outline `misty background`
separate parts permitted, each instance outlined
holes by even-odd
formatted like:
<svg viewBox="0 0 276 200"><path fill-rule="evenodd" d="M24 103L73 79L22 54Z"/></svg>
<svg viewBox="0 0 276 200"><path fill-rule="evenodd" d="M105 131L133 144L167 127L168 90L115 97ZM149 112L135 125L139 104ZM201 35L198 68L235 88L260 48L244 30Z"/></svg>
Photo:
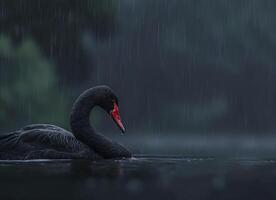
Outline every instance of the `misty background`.
<svg viewBox="0 0 276 200"><path fill-rule="evenodd" d="M275 57L276 47L276 2L272 0L249 0L239 1L215 0L211 1L173 0L48 0L20 0L16 1L0 0L0 132L12 131L30 123L51 123L69 129L69 117L71 106L78 95L87 88L101 84L110 85L119 97L119 105L122 118L127 130L126 135L120 135L117 128L105 113L98 109L92 114L93 123L101 132L109 134L122 142L138 153L160 152L183 153L191 152L195 149L206 153L206 149L210 149L216 145L219 150L228 150L237 153L241 151L260 153L276 152L276 138L274 134L276 127L276 61Z"/></svg>

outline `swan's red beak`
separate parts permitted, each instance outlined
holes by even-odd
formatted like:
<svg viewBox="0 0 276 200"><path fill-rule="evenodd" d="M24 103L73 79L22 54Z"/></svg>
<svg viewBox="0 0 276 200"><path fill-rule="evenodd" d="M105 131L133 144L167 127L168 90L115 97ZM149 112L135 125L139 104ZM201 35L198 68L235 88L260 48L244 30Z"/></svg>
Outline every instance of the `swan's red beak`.
<svg viewBox="0 0 276 200"><path fill-rule="evenodd" d="M112 111L110 111L110 114L115 122L119 127L124 134L125 130L125 129L120 117L118 105L114 102L114 106Z"/></svg>

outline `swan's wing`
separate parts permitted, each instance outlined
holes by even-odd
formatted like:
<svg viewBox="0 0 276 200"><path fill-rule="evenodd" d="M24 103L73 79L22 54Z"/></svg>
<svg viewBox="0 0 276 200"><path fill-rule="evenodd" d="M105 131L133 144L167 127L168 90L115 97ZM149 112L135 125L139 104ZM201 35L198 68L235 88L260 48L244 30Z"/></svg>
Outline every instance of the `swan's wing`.
<svg viewBox="0 0 276 200"><path fill-rule="evenodd" d="M72 135L72 133L60 127L54 125L48 124L30 124L32 125L28 125L22 128L21 130L24 131L30 130L41 129L52 130L67 134Z"/></svg>
<svg viewBox="0 0 276 200"><path fill-rule="evenodd" d="M16 146L18 143L18 135L19 135L17 131L14 132L6 133L0 135L0 151L4 149L8 149L16 147Z"/></svg>
<svg viewBox="0 0 276 200"><path fill-rule="evenodd" d="M59 127L53 125L43 124L33 124L25 127L17 131L9 133L4 134L0 134L0 159L43 159L62 158L79 159L77 158L86 159L97 159L102 158L86 145L79 141L69 132Z"/></svg>
<svg viewBox="0 0 276 200"><path fill-rule="evenodd" d="M39 132L43 133L42 134L41 138L46 137L47 134L46 133L50 131L54 131L59 132L66 135L71 135L71 133L57 126L52 125L48 124L34 124L23 127L21 130L20 128L20 130L8 133L4 133L0 134L0 149L1 151L9 149L12 149L17 148L21 141L22 144L22 138L24 142L25 138L26 140L31 139L29 140L35 141L37 137L36 137ZM35 134L32 134L32 132L35 132Z"/></svg>
<svg viewBox="0 0 276 200"><path fill-rule="evenodd" d="M54 149L58 151L72 152L76 152L83 151L81 150L88 148L84 144L79 141L69 132L63 129L56 126L50 125L30 125L32 126L25 127L20 131L18 140L22 144L24 144L32 146L37 148L41 148Z"/></svg>

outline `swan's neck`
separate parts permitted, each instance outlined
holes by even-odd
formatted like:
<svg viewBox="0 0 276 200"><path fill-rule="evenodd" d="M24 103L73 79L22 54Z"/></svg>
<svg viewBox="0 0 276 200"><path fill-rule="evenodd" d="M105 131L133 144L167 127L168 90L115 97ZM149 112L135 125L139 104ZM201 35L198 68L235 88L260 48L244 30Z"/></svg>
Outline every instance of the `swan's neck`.
<svg viewBox="0 0 276 200"><path fill-rule="evenodd" d="M112 141L105 137L101 134L96 132L94 128L90 124L89 116L95 105L97 105L97 97L93 93L89 95L85 93L79 97L73 106L71 115L70 119L70 123L72 131L75 137L82 142L90 147L94 151L101 156L105 158L126 157L124 154L126 154L126 149L117 143L112 142Z"/></svg>

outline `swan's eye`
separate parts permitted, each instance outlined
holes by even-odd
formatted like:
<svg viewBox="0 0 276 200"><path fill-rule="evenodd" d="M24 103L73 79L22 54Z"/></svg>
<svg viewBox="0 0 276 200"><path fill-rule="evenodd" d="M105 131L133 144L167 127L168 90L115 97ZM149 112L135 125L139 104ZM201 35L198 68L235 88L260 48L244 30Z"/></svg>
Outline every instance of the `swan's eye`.
<svg viewBox="0 0 276 200"><path fill-rule="evenodd" d="M118 105L118 100L114 99L112 99L113 106L114 104L114 103Z"/></svg>

